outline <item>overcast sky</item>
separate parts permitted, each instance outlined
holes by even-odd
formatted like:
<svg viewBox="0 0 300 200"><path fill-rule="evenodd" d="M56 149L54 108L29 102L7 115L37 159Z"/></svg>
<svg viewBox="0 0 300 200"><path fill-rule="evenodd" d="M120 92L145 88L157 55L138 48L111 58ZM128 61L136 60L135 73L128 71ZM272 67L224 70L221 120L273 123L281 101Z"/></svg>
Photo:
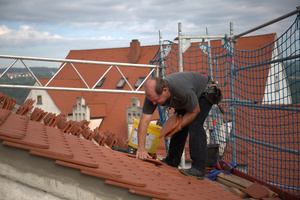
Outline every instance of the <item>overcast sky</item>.
<svg viewBox="0 0 300 200"><path fill-rule="evenodd" d="M142 46L149 45L157 45L159 41L158 31L162 31L163 40L173 40L178 34L178 22L182 23L183 34L206 34L206 26L211 34L229 34L229 24L233 21L234 34L238 34L270 21L293 11L300 5L300 0L135 0L43 0L0 0L0 55L11 55L50 58L65 58L71 49L95 49L121 47L128 47L131 39L139 39ZM258 34L273 33L282 34L294 22L296 15L249 35ZM0 59L0 68L5 63Z"/></svg>

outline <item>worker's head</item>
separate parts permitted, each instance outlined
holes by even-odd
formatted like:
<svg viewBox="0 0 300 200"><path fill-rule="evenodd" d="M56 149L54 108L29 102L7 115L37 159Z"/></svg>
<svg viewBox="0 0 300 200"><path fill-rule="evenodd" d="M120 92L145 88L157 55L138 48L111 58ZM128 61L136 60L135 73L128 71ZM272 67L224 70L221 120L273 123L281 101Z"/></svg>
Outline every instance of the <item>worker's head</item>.
<svg viewBox="0 0 300 200"><path fill-rule="evenodd" d="M145 89L146 97L155 105L163 105L165 102L169 97L169 90L167 86L167 84L165 80L159 77L154 77L150 79L146 82Z"/></svg>

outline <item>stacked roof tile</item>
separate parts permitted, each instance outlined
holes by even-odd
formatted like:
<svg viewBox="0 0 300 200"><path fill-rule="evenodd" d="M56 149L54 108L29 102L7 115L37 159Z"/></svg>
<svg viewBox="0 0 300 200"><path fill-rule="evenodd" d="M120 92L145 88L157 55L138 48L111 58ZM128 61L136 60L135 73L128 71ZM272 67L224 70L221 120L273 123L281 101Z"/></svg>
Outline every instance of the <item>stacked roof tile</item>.
<svg viewBox="0 0 300 200"><path fill-rule="evenodd" d="M0 96L0 103L2 103L1 108L4 109L10 110L14 107L17 102L18 101L12 98L11 97L7 99L7 95L3 94L2 93L1 91Z"/></svg>

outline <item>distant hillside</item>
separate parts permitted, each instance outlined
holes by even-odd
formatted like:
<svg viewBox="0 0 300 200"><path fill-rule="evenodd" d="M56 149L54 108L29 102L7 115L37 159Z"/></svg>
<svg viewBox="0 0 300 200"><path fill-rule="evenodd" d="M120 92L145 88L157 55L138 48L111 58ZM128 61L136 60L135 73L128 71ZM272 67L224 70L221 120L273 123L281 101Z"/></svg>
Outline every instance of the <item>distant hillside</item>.
<svg viewBox="0 0 300 200"><path fill-rule="evenodd" d="M52 77L52 76L57 70L57 68L39 67L30 67L30 69L34 74L36 77L41 78L48 78ZM18 73L26 73L30 72L26 69L28 68L12 68L5 74L8 74L13 73L11 74ZM7 68L0 68L0 73L2 74L6 69Z"/></svg>
<svg viewBox="0 0 300 200"><path fill-rule="evenodd" d="M18 100L17 104L22 105L27 96L30 90L28 89L18 89L0 88L0 92L7 95L8 97L12 97L17 100ZM32 85L36 82L35 81L33 77L19 77L11 79L7 76L3 76L0 80L0 84L7 85ZM37 67L31 67L30 69L34 74L37 78L51 78L53 75L57 70L57 68ZM25 73L23 74L30 72L25 68L12 68L5 74L20 74ZM5 69L0 68L0 73L2 74L5 70Z"/></svg>

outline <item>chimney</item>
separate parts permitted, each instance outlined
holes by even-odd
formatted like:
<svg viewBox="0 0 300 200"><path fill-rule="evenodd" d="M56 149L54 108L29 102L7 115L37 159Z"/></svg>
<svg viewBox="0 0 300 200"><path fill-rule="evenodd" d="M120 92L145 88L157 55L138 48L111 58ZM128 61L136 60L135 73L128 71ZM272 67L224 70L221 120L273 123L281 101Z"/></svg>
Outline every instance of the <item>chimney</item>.
<svg viewBox="0 0 300 200"><path fill-rule="evenodd" d="M138 61L140 57L140 41L139 43L138 39L133 39L131 43L130 44L130 63L135 63L135 65Z"/></svg>

